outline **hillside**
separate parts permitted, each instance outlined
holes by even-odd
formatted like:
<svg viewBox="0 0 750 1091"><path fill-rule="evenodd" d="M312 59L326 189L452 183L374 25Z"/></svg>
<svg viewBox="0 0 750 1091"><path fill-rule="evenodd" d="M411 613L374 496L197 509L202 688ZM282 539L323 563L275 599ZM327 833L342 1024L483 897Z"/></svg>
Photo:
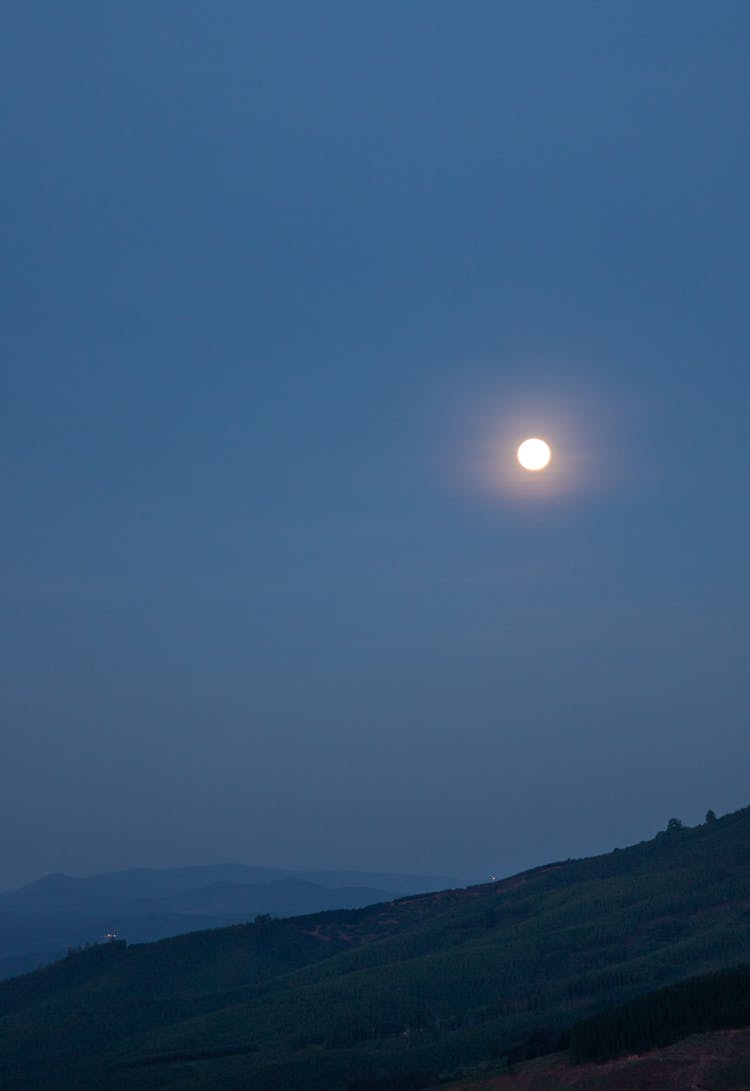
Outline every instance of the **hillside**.
<svg viewBox="0 0 750 1091"><path fill-rule="evenodd" d="M750 1030L745 1028L692 1035L671 1046L625 1057L602 1064L584 1064L571 1066L565 1057L542 1058L529 1063L512 1075L496 1075L480 1079L466 1078L456 1082L433 1085L428 1091L746 1091L750 1085Z"/></svg>
<svg viewBox="0 0 750 1091"><path fill-rule="evenodd" d="M658 987L750 958L750 807L704 826L673 830L644 843L595 858L551 864L496 883L405 898L375 906L191 934L149 945L96 947L33 974L0 985L0 1057L8 1088L216 1089L343 1091L360 1087L407 1089L497 1056L536 1026L559 1027Z"/></svg>
<svg viewBox="0 0 750 1091"><path fill-rule="evenodd" d="M54 873L21 888L0 894L0 979L28 971L63 957L70 947L98 941L109 932L124 936L131 942L146 942L190 931L217 928L253 919L256 915L297 916L335 908L356 908L397 897L466 883L444 877L338 871L287 871L233 864L166 869L134 869L82 878Z"/></svg>

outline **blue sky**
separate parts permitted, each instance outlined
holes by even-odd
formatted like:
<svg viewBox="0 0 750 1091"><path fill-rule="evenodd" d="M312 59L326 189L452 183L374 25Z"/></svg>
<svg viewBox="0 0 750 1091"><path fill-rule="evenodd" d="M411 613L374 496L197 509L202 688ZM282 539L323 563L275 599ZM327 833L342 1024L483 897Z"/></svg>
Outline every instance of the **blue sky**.
<svg viewBox="0 0 750 1091"><path fill-rule="evenodd" d="M738 2L527 2L118 3L9 1L0 14L4 220L0 273L2 373L2 791L5 885L43 873L220 861L497 874L650 836L674 814L690 822L749 803L747 796L748 146L748 5ZM555 457L544 482L513 473L513 445L536 432L549 437Z"/></svg>

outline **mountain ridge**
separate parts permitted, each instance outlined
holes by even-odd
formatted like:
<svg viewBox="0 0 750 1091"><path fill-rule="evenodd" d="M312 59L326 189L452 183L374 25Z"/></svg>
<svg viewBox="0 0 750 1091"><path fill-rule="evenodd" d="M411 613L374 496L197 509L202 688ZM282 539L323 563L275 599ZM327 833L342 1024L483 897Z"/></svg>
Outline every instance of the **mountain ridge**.
<svg viewBox="0 0 750 1091"><path fill-rule="evenodd" d="M407 893L445 888L454 885L467 885L475 880L439 875L425 875L394 872L381 872L358 869L290 869L261 867L230 862L226 864L198 865L176 868L135 868L84 876L74 876L61 872L50 873L31 882L0 893L0 907L23 900L27 904L35 899L63 892L80 892L88 895L127 898L166 896L179 893L215 882L255 883L259 884L293 878L323 886L367 886Z"/></svg>
<svg viewBox="0 0 750 1091"><path fill-rule="evenodd" d="M473 887L418 894L363 908L241 925L133 946L102 945L0 986L0 1059L9 1073L8 1088L94 1088L104 1080L113 1091L160 1088L220 1091L248 1085L259 1091L293 1086L296 1091L349 1091L365 1078L378 1090L422 1085L459 1065L480 1063L542 1023L554 1029L663 985L750 960L750 807L704 826L670 830L648 841L596 857L556 862L501 880Z"/></svg>
<svg viewBox="0 0 750 1091"><path fill-rule="evenodd" d="M172 869L132 869L81 878L54 872L20 888L0 894L0 979L28 971L63 956L69 947L97 941L108 933L126 934L134 942L152 941L182 932L226 926L248 920L257 915L291 916L337 908L354 908L455 882L445 877L354 871L292 872L232 863ZM378 879L390 881L392 886L376 885Z"/></svg>

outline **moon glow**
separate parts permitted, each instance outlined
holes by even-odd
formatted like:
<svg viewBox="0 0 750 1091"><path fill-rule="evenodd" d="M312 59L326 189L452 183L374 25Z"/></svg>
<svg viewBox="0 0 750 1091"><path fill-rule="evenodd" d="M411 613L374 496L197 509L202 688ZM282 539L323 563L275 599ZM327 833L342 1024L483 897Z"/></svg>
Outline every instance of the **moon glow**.
<svg viewBox="0 0 750 1091"><path fill-rule="evenodd" d="M549 446L544 440L537 438L529 438L522 442L518 448L517 455L518 461L523 468L529 471L539 471L545 469L551 460L551 450Z"/></svg>

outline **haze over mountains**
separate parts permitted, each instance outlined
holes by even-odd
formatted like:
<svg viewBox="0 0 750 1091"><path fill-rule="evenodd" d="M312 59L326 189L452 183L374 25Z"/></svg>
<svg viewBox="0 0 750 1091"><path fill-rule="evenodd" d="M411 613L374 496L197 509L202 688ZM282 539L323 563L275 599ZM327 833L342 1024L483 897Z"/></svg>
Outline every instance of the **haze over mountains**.
<svg viewBox="0 0 750 1091"><path fill-rule="evenodd" d="M131 942L142 942L176 934L246 921L264 913L281 918L330 909L355 908L405 895L463 885L465 880L436 876L423 876L357 871L293 871L232 863L170 869L134 869L86 877L51 874L16 890L0 894L0 978L21 973L63 956L69 947L101 940L106 933L117 933Z"/></svg>
<svg viewBox="0 0 750 1091"><path fill-rule="evenodd" d="M152 944L106 943L75 953L47 968L0 984L0 1060L8 1091L122 1091L234 1091L242 1086L258 1091L407 1091L494 1068L506 1072L508 1059L531 1047L554 1048L585 1019L685 980L726 968L734 981L750 958L750 807L689 829L674 820L655 838L602 856L552 863L501 881L410 896L367 907L254 923L175 937Z"/></svg>

